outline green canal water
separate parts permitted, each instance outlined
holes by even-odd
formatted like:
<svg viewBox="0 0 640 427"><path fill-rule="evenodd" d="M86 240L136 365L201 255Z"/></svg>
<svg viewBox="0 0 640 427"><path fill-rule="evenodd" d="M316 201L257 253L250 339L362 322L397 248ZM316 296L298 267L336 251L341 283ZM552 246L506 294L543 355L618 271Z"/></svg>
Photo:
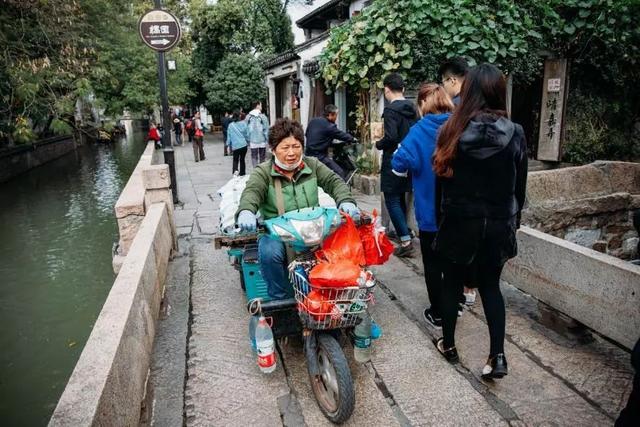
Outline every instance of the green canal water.
<svg viewBox="0 0 640 427"><path fill-rule="evenodd" d="M114 280L111 264L113 243L117 240L117 228L113 210L114 205L144 149L144 133L132 130L130 122L126 122L128 136L110 146L89 144L62 158L42 166L0 185L0 359L0 426L37 426L46 425L77 361Z"/></svg>

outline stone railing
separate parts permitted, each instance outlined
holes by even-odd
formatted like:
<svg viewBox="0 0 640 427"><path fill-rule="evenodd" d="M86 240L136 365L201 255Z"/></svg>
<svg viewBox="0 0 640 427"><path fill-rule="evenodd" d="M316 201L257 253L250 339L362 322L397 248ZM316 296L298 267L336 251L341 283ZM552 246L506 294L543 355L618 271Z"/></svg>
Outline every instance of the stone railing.
<svg viewBox="0 0 640 427"><path fill-rule="evenodd" d="M119 232L119 241L113 257L113 270L117 274L127 254L149 207L155 202L165 202L169 208L170 223L174 225L172 197L170 190L170 178L168 166L164 164L158 165L159 159L153 143L149 143L146 148L115 205L115 211ZM175 227L173 230L175 242Z"/></svg>
<svg viewBox="0 0 640 427"><path fill-rule="evenodd" d="M133 426L139 423L140 405L143 398L162 293L169 257L174 245L168 211L164 203L155 203L149 207L104 305L49 423L50 426Z"/></svg>
<svg viewBox="0 0 640 427"><path fill-rule="evenodd" d="M114 257L114 268L118 274L86 344L50 421L49 426L139 425L140 406L144 396L157 320L169 261L177 246L169 170L167 164L154 164L155 151L151 144L146 149L116 204L116 212L120 233L119 253Z"/></svg>
<svg viewBox="0 0 640 427"><path fill-rule="evenodd" d="M502 278L516 287L603 335L630 349L632 348L640 333L640 266L635 265L530 228L522 226L517 235L519 255L506 264Z"/></svg>

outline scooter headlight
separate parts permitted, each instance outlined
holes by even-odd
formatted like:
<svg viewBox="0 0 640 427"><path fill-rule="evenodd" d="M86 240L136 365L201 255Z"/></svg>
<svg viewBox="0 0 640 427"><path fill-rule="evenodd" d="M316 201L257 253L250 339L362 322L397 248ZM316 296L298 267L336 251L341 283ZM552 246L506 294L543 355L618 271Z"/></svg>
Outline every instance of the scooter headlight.
<svg viewBox="0 0 640 427"><path fill-rule="evenodd" d="M279 237L282 241L289 242L294 241L296 240L296 236L295 236L290 232L283 228L279 226L274 224L275 225L272 225L273 230Z"/></svg>
<svg viewBox="0 0 640 427"><path fill-rule="evenodd" d="M303 221L299 220L291 220L290 222L303 241L306 246L312 246L320 244L324 236L324 224L325 220L323 216L322 216L315 219Z"/></svg>

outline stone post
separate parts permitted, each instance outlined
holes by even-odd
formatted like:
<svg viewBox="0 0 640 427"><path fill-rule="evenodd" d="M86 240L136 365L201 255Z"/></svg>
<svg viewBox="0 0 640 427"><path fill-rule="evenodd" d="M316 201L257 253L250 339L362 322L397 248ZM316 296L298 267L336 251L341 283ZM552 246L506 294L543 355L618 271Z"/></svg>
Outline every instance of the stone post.
<svg viewBox="0 0 640 427"><path fill-rule="evenodd" d="M170 172L167 164L146 166L142 171L142 180L145 191L145 207L147 211L153 203L165 203L168 214L173 243L173 252L178 250L177 236L174 215L174 207L171 186Z"/></svg>

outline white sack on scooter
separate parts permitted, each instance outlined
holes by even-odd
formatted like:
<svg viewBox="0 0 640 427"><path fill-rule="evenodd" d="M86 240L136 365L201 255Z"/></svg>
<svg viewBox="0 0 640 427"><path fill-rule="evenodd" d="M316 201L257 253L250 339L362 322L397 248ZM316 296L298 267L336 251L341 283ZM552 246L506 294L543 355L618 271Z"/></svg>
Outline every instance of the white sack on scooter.
<svg viewBox="0 0 640 427"><path fill-rule="evenodd" d="M249 178L249 174L244 176L234 176L216 192L221 197L220 208L220 215L219 230L223 233L230 234L234 232L235 228L235 216L240 202L240 198ZM318 197L320 206L325 207L336 207L335 201L318 186ZM258 219L261 214L258 211Z"/></svg>

